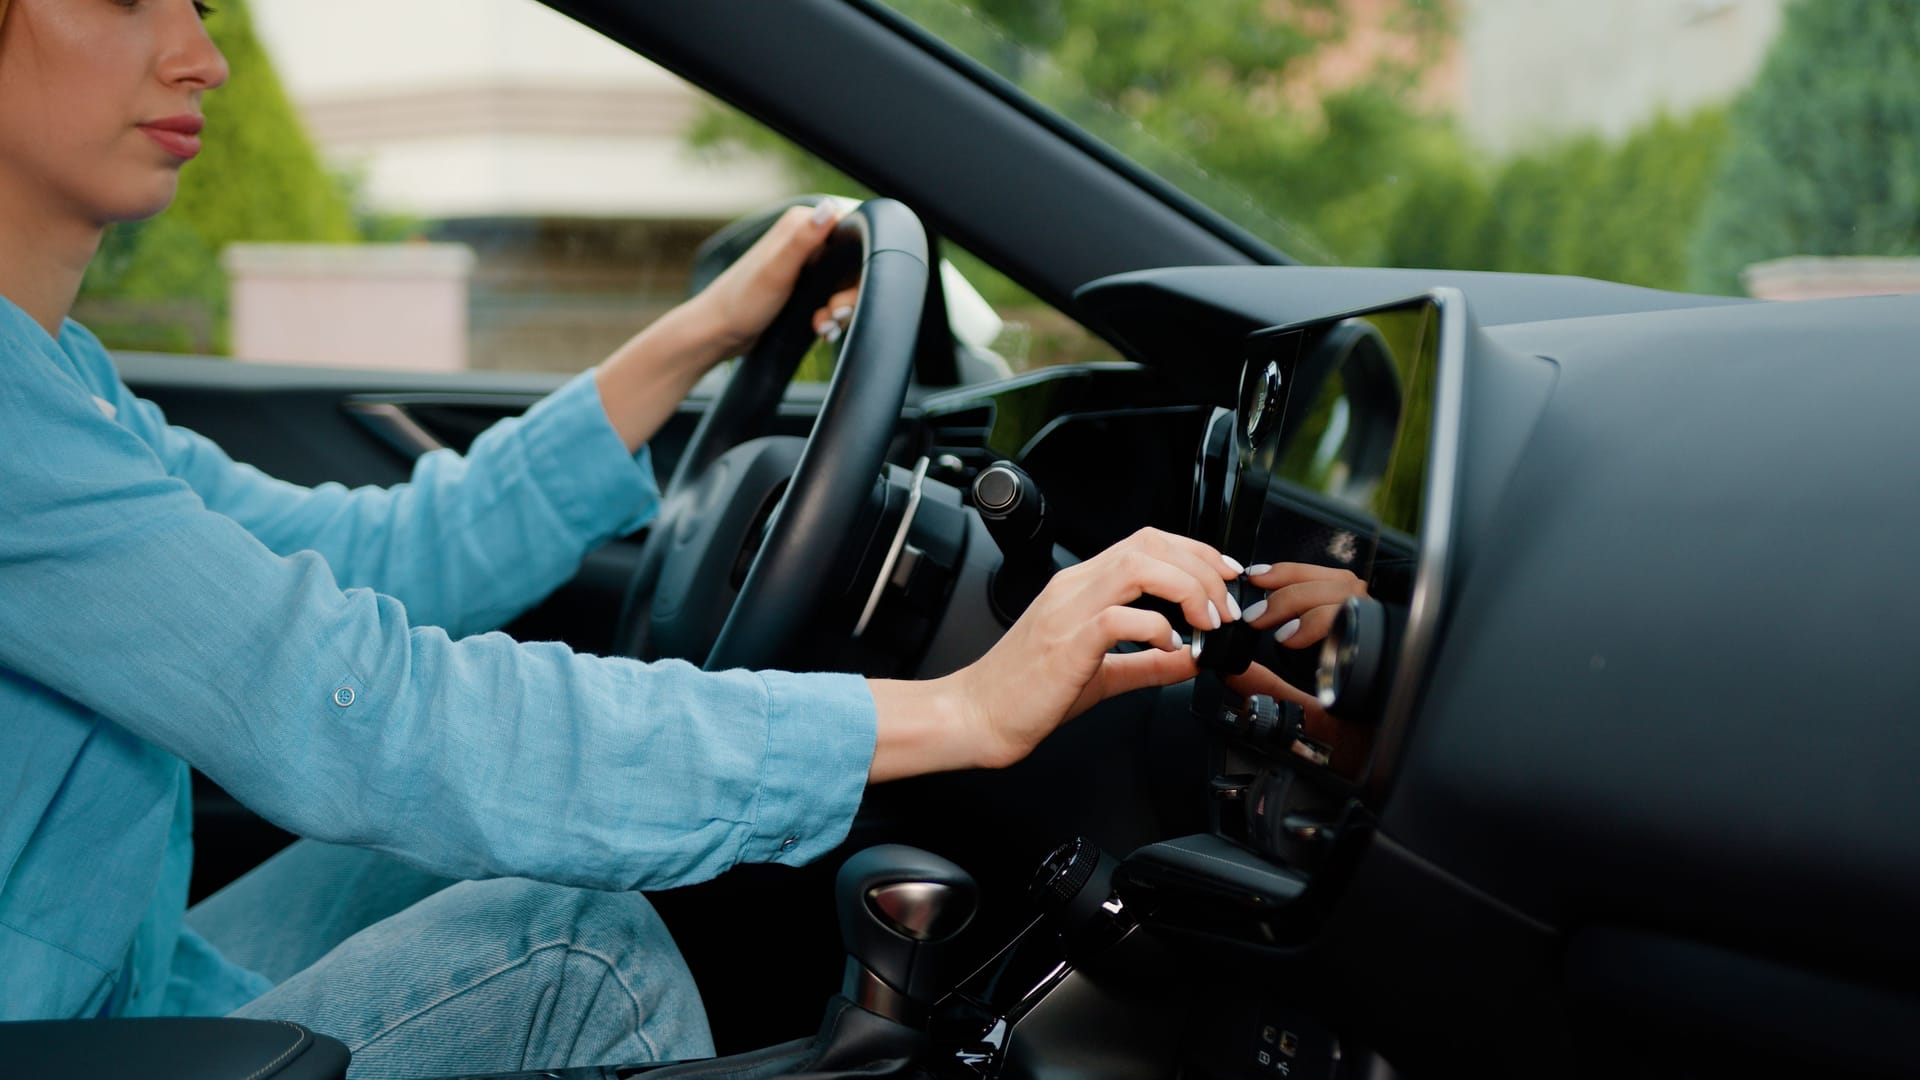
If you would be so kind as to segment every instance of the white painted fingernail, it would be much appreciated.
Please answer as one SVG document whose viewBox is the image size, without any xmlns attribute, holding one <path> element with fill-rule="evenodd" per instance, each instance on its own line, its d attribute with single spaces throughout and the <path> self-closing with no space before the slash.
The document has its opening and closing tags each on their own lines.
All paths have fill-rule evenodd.
<svg viewBox="0 0 1920 1080">
<path fill-rule="evenodd" d="M 1267 600 L 1263 599 L 1254 603 L 1245 609 L 1243 617 L 1245 621 L 1250 623 L 1258 619 L 1265 611 L 1268 605 Z"/>
<path fill-rule="evenodd" d="M 1177 651 L 1182 647 L 1183 643 L 1177 629 L 1170 629 L 1170 651 Z"/>
<path fill-rule="evenodd" d="M 815 207 L 811 217 L 812 224 L 816 226 L 824 225 L 834 218 L 834 208 L 830 202 L 822 202 Z"/>
<path fill-rule="evenodd" d="M 836 323 L 829 325 L 822 335 L 830 344 L 838 342 L 841 337 L 843 332 L 841 327 Z"/>
<path fill-rule="evenodd" d="M 833 309 L 831 316 L 835 321 L 843 323 L 850 318 L 853 312 L 853 308 L 847 305 L 843 305 Z"/>
<path fill-rule="evenodd" d="M 1192 658 L 1197 661 L 1200 657 L 1204 648 L 1205 633 L 1203 632 L 1195 634 L 1188 646 Z"/>
<path fill-rule="evenodd" d="M 1295 618 L 1279 626 L 1274 633 L 1274 640 L 1279 643 L 1284 643 L 1296 634 L 1300 628 L 1300 620 Z"/>
<path fill-rule="evenodd" d="M 1222 623 L 1218 609 L 1213 602 L 1208 601 L 1207 606 L 1210 622 L 1208 629 L 1213 630 L 1219 629 Z"/>
<path fill-rule="evenodd" d="M 1236 577 L 1245 574 L 1246 570 L 1244 566 L 1236 560 L 1222 553 L 1221 559 L 1228 569 L 1232 571 Z"/>
<path fill-rule="evenodd" d="M 1246 574 L 1250 576 L 1258 576 L 1270 572 L 1272 568 L 1271 564 L 1263 564 L 1250 565 L 1246 570 Z"/>
<path fill-rule="evenodd" d="M 1228 621 L 1239 621 L 1241 617 L 1241 611 L 1237 602 L 1230 592 L 1225 597 L 1228 608 Z"/>
</svg>

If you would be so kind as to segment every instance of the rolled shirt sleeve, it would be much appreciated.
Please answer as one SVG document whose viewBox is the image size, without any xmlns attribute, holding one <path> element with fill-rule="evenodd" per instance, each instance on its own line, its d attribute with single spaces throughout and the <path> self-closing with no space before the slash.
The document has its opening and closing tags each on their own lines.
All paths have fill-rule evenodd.
<svg viewBox="0 0 1920 1080">
<path fill-rule="evenodd" d="M 519 876 L 604 888 L 667 887 L 706 879 L 741 861 L 808 862 L 842 841 L 860 801 L 874 745 L 874 703 L 861 678 L 845 675 L 701 671 L 681 662 L 644 663 L 579 655 L 558 644 L 518 643 L 496 632 L 458 638 L 413 616 L 410 604 L 369 587 L 342 588 L 321 549 L 277 553 L 212 503 L 248 503 L 256 526 L 273 533 L 276 514 L 315 514 L 310 505 L 283 507 L 252 478 L 242 496 L 218 490 L 207 501 L 132 429 L 108 418 L 66 372 L 18 370 L 0 388 L 0 595 L 0 663 L 194 764 L 246 805 L 296 834 L 385 850 L 432 872 L 458 877 Z M 568 421 L 568 411 L 600 406 L 583 380 L 471 458 L 503 471 L 499 485 L 539 484 L 538 509 L 510 526 L 530 530 L 556 523 L 583 545 L 635 521 L 645 508 L 609 516 L 591 493 L 627 482 L 641 507 L 652 481 L 610 432 Z M 333 525 L 346 557 L 377 577 L 389 544 L 345 491 Z M 450 458 L 416 473 L 415 488 L 436 489 L 462 467 Z M 474 519 L 462 533 L 500 524 Z M 511 605 L 494 593 L 489 612 Z"/>
</svg>

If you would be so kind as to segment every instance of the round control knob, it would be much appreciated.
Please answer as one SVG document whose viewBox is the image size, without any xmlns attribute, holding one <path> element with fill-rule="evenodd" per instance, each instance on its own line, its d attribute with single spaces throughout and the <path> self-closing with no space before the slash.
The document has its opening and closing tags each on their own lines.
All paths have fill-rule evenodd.
<svg viewBox="0 0 1920 1080">
<path fill-rule="evenodd" d="M 1060 845 L 1048 854 L 1037 869 L 1028 889 L 1030 897 L 1050 912 L 1064 909 L 1078 895 L 1093 876 L 1101 860 L 1099 851 L 1084 838 L 1076 838 Z"/>
<path fill-rule="evenodd" d="M 1009 510 L 1019 501 L 1022 494 L 1020 480 L 1011 470 L 1001 465 L 996 464 L 981 471 L 976 478 L 973 487 L 975 502 L 980 509 L 1002 515 Z"/>
<path fill-rule="evenodd" d="M 1235 675 L 1246 671 L 1252 664 L 1259 641 L 1260 634 L 1243 621 L 1236 621 L 1211 631 L 1196 630 L 1189 645 L 1189 651 L 1198 667 L 1224 675 Z"/>
<path fill-rule="evenodd" d="M 980 471 L 970 488 L 972 503 L 1002 556 L 1001 566 L 993 572 L 989 595 L 995 611 L 1009 625 L 1018 618 L 1051 577 L 1055 567 L 1053 544 L 1044 495 L 1031 476 L 1010 461 L 996 461 Z"/>
<path fill-rule="evenodd" d="M 1054 916 L 1063 939 L 1070 943 L 1085 942 L 1114 929 L 1119 909 L 1107 906 L 1112 897 L 1114 872 L 1119 860 L 1105 854 L 1089 838 L 1079 837 L 1058 846 L 1044 858 L 1029 887 L 1029 893 L 1045 915 Z"/>
<path fill-rule="evenodd" d="M 1381 602 L 1367 597 L 1349 597 L 1343 604 L 1321 646 L 1316 677 L 1317 698 L 1325 709 L 1347 721 L 1366 722 L 1377 718 L 1384 703 L 1389 676 L 1389 653 L 1398 638 L 1391 614 Z"/>
</svg>

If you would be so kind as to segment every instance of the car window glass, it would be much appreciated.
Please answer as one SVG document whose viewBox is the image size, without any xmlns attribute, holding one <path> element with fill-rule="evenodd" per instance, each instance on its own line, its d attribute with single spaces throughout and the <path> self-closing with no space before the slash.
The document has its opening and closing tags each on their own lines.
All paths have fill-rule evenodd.
<svg viewBox="0 0 1920 1080">
<path fill-rule="evenodd" d="M 444 0 L 393 5 L 382 0 L 225 0 L 207 23 L 233 68 L 229 84 L 207 96 L 205 151 L 184 170 L 177 203 L 157 218 L 110 229 L 74 312 L 113 348 L 228 356 L 249 361 L 425 371 L 579 371 L 599 361 L 688 294 L 697 248 L 719 227 L 800 193 L 866 194 L 815 158 L 654 64 L 533 0 Z M 1111 357 L 1090 335 L 963 252 L 949 251 L 956 268 L 978 292 L 966 319 L 982 363 L 962 366 L 976 377 L 1060 361 Z M 825 379 L 834 351 L 820 347 L 802 367 L 801 379 Z"/>
<path fill-rule="evenodd" d="M 1572 274 L 1667 289 L 1779 298 L 1920 291 L 1920 157 L 1885 152 L 1920 140 L 1920 102 L 1911 75 L 1920 65 L 1920 24 L 1910 0 L 1340 0 L 1209 0 L 886 0 L 882 3 L 1282 252 L 1306 262 Z"/>
</svg>

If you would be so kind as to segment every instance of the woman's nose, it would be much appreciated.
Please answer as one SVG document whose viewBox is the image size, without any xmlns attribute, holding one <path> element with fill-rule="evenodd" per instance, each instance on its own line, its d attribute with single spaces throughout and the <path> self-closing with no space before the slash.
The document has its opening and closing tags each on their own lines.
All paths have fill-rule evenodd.
<svg viewBox="0 0 1920 1080">
<path fill-rule="evenodd" d="M 225 84 L 230 72 L 226 59 L 209 35 L 195 4 L 188 0 L 178 0 L 170 6 L 165 31 L 164 50 L 159 67 L 160 77 L 170 85 L 182 85 L 195 90 L 210 90 Z"/>
</svg>

